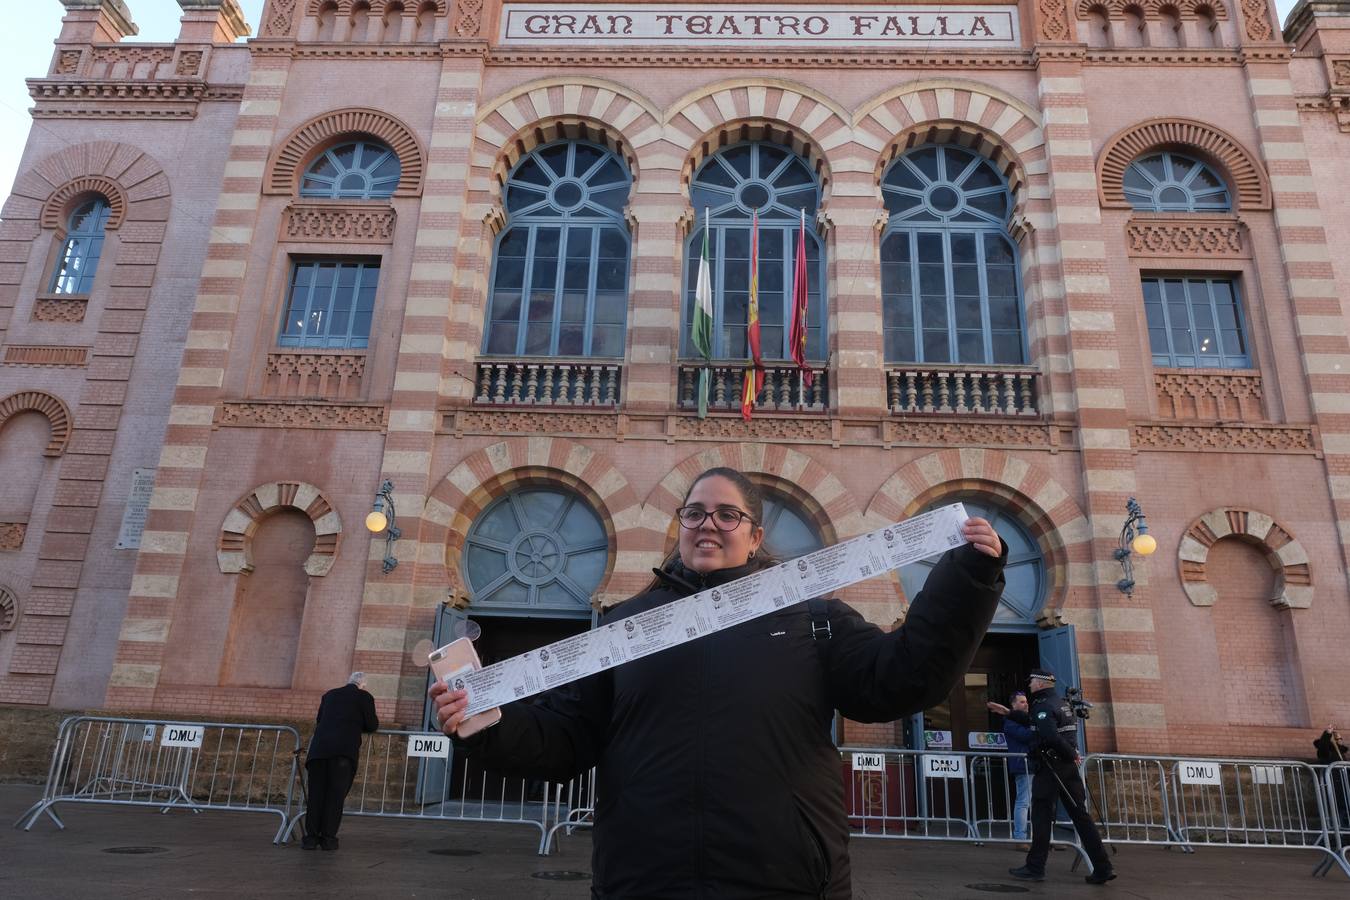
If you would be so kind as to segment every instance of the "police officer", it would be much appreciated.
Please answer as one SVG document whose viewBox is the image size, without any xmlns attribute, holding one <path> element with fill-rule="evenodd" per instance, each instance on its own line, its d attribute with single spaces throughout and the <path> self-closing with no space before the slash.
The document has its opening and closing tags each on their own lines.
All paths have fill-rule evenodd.
<svg viewBox="0 0 1350 900">
<path fill-rule="evenodd" d="M 1019 880 L 1043 881 L 1057 800 L 1062 800 L 1094 869 L 1085 880 L 1091 884 L 1104 884 L 1116 877 L 1097 830 L 1086 808 L 1086 791 L 1078 769 L 1080 759 L 1076 746 L 1076 721 L 1069 703 L 1055 692 L 1055 676 L 1047 670 L 1033 670 L 1030 679 L 1030 708 L 1027 714 L 1012 712 L 1009 717 L 1016 721 L 1023 716 L 1033 729 L 1033 739 L 1028 757 L 1034 771 L 1031 808 L 1032 842 L 1024 866 L 1008 870 Z"/>
</svg>

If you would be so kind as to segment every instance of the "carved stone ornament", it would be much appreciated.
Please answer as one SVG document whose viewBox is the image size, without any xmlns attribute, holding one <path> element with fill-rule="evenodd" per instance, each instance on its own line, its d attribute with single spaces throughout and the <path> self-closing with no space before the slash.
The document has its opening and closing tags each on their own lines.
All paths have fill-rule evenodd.
<svg viewBox="0 0 1350 900">
<path fill-rule="evenodd" d="M 1290 531 L 1271 517 L 1260 512 L 1235 508 L 1218 508 L 1200 517 L 1185 533 L 1179 545 L 1178 553 L 1182 585 L 1193 606 L 1212 606 L 1220 599 L 1214 587 L 1208 583 L 1206 567 L 1209 550 L 1218 540 L 1232 537 L 1257 545 L 1278 576 L 1275 594 L 1269 601 L 1275 608 L 1310 608 L 1314 591 L 1308 554 Z"/>
<path fill-rule="evenodd" d="M 176 66 L 176 74 L 180 76 L 194 76 L 198 74 L 203 60 L 203 51 L 183 51 L 179 56 Z"/>
<path fill-rule="evenodd" d="M 304 429 L 366 430 L 383 430 L 385 423 L 385 407 L 378 405 L 307 403 L 226 402 L 217 407 L 215 425 L 225 427 L 274 427 Z"/>
<path fill-rule="evenodd" d="M 22 549 L 26 532 L 26 523 L 18 523 L 0 522 L 0 551 L 17 551 Z"/>
<path fill-rule="evenodd" d="M 303 482 L 274 482 L 259 486 L 238 503 L 224 519 L 218 542 L 218 562 L 221 573 L 247 573 L 253 571 L 251 542 L 261 520 L 278 509 L 287 507 L 303 511 L 314 524 L 316 539 L 314 548 L 304 565 L 306 573 L 315 577 L 326 575 L 332 568 L 342 528 L 338 514 L 317 487 Z"/>
<path fill-rule="evenodd" d="M 468 39 L 480 37 L 481 26 L 482 0 L 457 0 L 455 11 L 455 20 L 454 29 L 456 37 Z"/>
<path fill-rule="evenodd" d="M 388 243 L 393 240 L 396 217 L 391 206 L 368 203 L 328 203 L 295 203 L 287 208 L 283 229 L 283 238 L 294 241 Z"/>
<path fill-rule="evenodd" d="M 1333 83 L 1338 86 L 1350 86 L 1350 59 L 1336 59 L 1331 62 Z"/>
<path fill-rule="evenodd" d="M 1132 445 L 1138 450 L 1224 452 L 1315 453 L 1318 449 L 1313 430 L 1309 427 L 1292 426 L 1204 425 L 1169 423 L 1147 423 L 1132 425 Z"/>
<path fill-rule="evenodd" d="M 58 367 L 80 367 L 87 364 L 88 347 L 80 347 L 45 345 L 5 345 L 3 353 L 3 364 L 8 365 L 43 367 L 47 366 Z"/>
<path fill-rule="evenodd" d="M 1159 418 L 1167 419 L 1217 421 L 1264 422 L 1262 378 L 1257 370 L 1157 369 L 1154 376 Z"/>
<path fill-rule="evenodd" d="M 1242 0 L 1241 5 L 1247 38 L 1252 41 L 1269 41 L 1272 36 L 1271 18 L 1267 0 Z"/>
<path fill-rule="evenodd" d="M 1039 0 L 1038 7 L 1040 15 L 1040 24 L 1039 35 L 1042 40 L 1051 41 L 1065 41 L 1069 39 L 1070 32 L 1068 20 L 1068 12 L 1064 0 Z"/>
<path fill-rule="evenodd" d="M 58 55 L 56 66 L 53 74 L 60 75 L 74 75 L 78 73 L 83 52 L 79 50 L 61 50 Z"/>
<path fill-rule="evenodd" d="M 1130 256 L 1153 257 L 1245 257 L 1241 228 L 1233 218 L 1206 217 L 1190 214 L 1157 216 L 1135 215 L 1125 226 Z"/>
<path fill-rule="evenodd" d="M 87 307 L 87 298 L 57 297 L 39 297 L 35 302 L 33 312 L 33 320 L 38 321 L 77 323 L 83 321 Z"/>
<path fill-rule="evenodd" d="M 1132 8 L 1142 11 L 1145 20 L 1160 20 L 1163 8 L 1169 8 L 1182 20 L 1196 19 L 1200 10 L 1207 10 L 1216 20 L 1227 20 L 1229 16 L 1225 3 L 1212 0 L 1141 0 L 1078 0 L 1075 9 L 1075 17 L 1080 20 L 1088 19 L 1094 11 L 1105 11 L 1108 18 L 1114 20 L 1124 19 L 1127 11 Z"/>
<path fill-rule="evenodd" d="M 264 20 L 261 30 L 261 37 L 283 38 L 291 35 L 294 14 L 297 0 L 269 0 L 269 8 L 264 16 Z"/>
<path fill-rule="evenodd" d="M 366 364 L 366 352 L 297 351 L 291 352 L 279 351 L 268 354 L 264 374 L 263 392 L 265 396 L 317 399 L 354 399 L 359 395 Z"/>
</svg>

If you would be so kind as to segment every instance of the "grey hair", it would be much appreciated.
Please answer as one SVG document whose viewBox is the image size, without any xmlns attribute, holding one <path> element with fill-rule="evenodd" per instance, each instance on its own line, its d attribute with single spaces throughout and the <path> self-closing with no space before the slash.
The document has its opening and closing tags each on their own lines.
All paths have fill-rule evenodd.
<svg viewBox="0 0 1350 900">
<path fill-rule="evenodd" d="M 366 683 L 366 676 L 364 672 L 356 671 L 349 676 L 348 684 L 362 686 Z"/>
</svg>

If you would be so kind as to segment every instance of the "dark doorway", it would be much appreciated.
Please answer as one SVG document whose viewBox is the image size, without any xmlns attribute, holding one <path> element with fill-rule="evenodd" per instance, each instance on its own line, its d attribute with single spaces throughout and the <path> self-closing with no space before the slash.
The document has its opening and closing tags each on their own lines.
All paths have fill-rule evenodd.
<svg viewBox="0 0 1350 900">
<path fill-rule="evenodd" d="M 969 735 L 973 732 L 1002 732 L 1002 719 L 987 711 L 986 704 L 990 699 L 1006 705 L 1013 690 L 1025 690 L 1030 670 L 1040 663 L 1037 635 L 1029 633 L 989 633 L 984 639 L 967 673 L 956 684 L 944 702 L 924 712 L 922 730 L 909 745 L 918 749 L 987 750 L 987 747 L 972 746 Z"/>
</svg>

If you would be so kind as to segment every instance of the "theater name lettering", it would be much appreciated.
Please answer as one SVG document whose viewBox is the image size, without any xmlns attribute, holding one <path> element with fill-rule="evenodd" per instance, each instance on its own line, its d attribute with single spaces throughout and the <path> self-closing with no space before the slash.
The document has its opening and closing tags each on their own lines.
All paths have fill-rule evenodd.
<svg viewBox="0 0 1350 900">
<path fill-rule="evenodd" d="M 796 5 L 646 5 L 507 3 L 503 9 L 500 39 L 501 44 L 672 45 L 707 47 L 806 44 L 825 46 L 924 49 L 932 47 L 1004 48 L 1020 46 L 1016 6 L 885 5 L 852 7 Z"/>
</svg>

